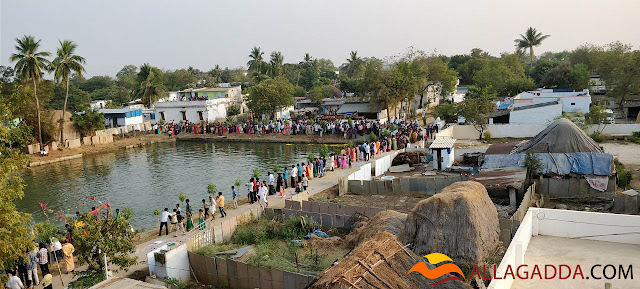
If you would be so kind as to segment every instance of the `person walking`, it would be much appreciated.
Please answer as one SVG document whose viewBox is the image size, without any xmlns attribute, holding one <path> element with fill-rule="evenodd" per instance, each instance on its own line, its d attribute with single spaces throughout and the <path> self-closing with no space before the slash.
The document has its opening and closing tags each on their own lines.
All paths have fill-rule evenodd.
<svg viewBox="0 0 640 289">
<path fill-rule="evenodd" d="M 283 171 L 283 181 L 284 189 L 287 189 L 288 187 L 287 183 L 288 181 L 288 171 L 286 167 L 285 167 Z"/>
<path fill-rule="evenodd" d="M 282 185 L 283 181 L 282 174 L 280 173 L 279 172 L 276 181 L 276 193 L 280 194 L 282 197 L 282 189 L 283 189 Z"/>
<path fill-rule="evenodd" d="M 35 286 L 39 285 L 39 281 L 37 272 L 38 264 L 37 259 L 38 261 L 37 255 L 37 251 L 34 247 L 34 249 L 28 252 L 28 257 L 29 259 L 27 265 L 27 277 L 30 282 L 32 287 Z"/>
<path fill-rule="evenodd" d="M 291 168 L 290 173 L 289 171 L 290 177 L 291 187 L 294 188 L 296 187 L 296 179 L 297 173 L 295 165 L 292 165 Z"/>
<path fill-rule="evenodd" d="M 25 288 L 24 285 L 19 277 L 17 276 L 15 271 L 9 271 L 9 274 L 10 276 L 7 282 L 6 287 L 9 289 L 23 289 Z"/>
<path fill-rule="evenodd" d="M 258 194 L 260 202 L 260 206 L 264 208 L 264 207 L 268 207 L 268 203 L 267 199 L 268 191 L 266 182 L 263 182 L 261 186 Z"/>
<path fill-rule="evenodd" d="M 209 207 L 211 215 L 213 220 L 215 220 L 215 216 L 217 205 L 217 203 L 213 196 L 214 195 L 210 195 L 209 197 L 209 201 L 210 205 Z"/>
<path fill-rule="evenodd" d="M 168 210 L 168 208 L 165 208 L 163 212 L 161 213 L 160 224 L 160 228 L 158 236 L 161 236 L 163 225 L 165 229 L 165 235 L 168 235 L 168 223 L 170 214 Z"/>
<path fill-rule="evenodd" d="M 198 214 L 198 229 L 200 230 L 204 230 L 206 227 L 205 219 L 205 215 L 203 211 L 203 209 L 199 209 Z"/>
<path fill-rule="evenodd" d="M 232 191 L 232 200 L 234 207 L 234 209 L 237 209 L 238 207 L 237 194 L 235 188 L 235 186 L 233 186 L 231 187 Z"/>
<path fill-rule="evenodd" d="M 71 272 L 74 272 L 75 266 L 73 254 L 75 250 L 74 246 L 70 243 L 63 239 L 62 243 L 63 259 L 65 262 L 65 270 L 67 274 Z"/>
<path fill-rule="evenodd" d="M 188 199 L 185 200 L 186 206 L 185 204 L 186 213 L 187 215 L 192 214 L 192 208 L 190 204 L 190 200 Z"/>
<path fill-rule="evenodd" d="M 221 216 L 221 218 L 223 218 L 227 215 L 224 209 L 224 197 L 221 191 L 220 193 L 219 191 L 217 199 L 218 206 Z"/>
<path fill-rule="evenodd" d="M 246 184 L 247 188 L 247 196 L 250 204 L 252 204 L 252 192 L 254 184 L 253 183 L 253 178 L 250 178 L 249 182 Z"/>
<path fill-rule="evenodd" d="M 186 217 L 187 217 L 186 226 L 186 231 L 191 231 L 194 227 L 193 221 L 192 218 L 193 217 L 190 211 L 188 211 Z"/>
<path fill-rule="evenodd" d="M 36 253 L 37 261 L 40 267 L 40 270 L 43 272 L 48 269 L 48 252 L 46 247 L 44 243 L 40 243 L 38 252 Z"/>
<path fill-rule="evenodd" d="M 268 194 L 271 195 L 275 194 L 275 179 L 274 175 L 270 172 L 268 172 Z"/>
<path fill-rule="evenodd" d="M 175 215 L 177 223 L 174 237 L 177 237 L 178 235 L 178 231 L 182 231 L 182 235 L 185 235 L 186 233 L 183 221 L 184 221 L 184 217 L 182 216 L 180 211 L 176 211 L 176 215 Z"/>
<path fill-rule="evenodd" d="M 208 219 L 210 211 L 209 210 L 209 205 L 206 201 L 205 199 L 202 199 L 204 215 L 205 220 Z"/>
<path fill-rule="evenodd" d="M 173 209 L 173 213 L 170 216 L 170 221 L 172 226 L 170 227 L 173 228 L 169 231 L 173 231 L 176 232 L 177 230 L 178 223 L 177 216 L 177 209 Z"/>
<path fill-rule="evenodd" d="M 307 191 L 308 185 L 308 179 L 306 175 L 304 176 L 303 176 L 302 180 L 302 184 L 304 191 Z"/>
</svg>

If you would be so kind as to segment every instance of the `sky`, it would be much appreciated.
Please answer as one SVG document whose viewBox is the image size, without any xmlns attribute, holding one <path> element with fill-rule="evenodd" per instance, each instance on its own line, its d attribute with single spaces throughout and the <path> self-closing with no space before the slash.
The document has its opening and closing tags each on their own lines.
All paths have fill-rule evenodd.
<svg viewBox="0 0 640 289">
<path fill-rule="evenodd" d="M 640 45 L 639 0 L 438 0 L 173 0 L 0 0 L 0 65 L 11 65 L 9 58 L 14 49 L 15 39 L 24 35 L 32 35 L 41 40 L 43 50 L 55 52 L 59 40 L 72 40 L 78 44 L 77 54 L 86 58 L 86 76 L 114 75 L 126 64 L 140 65 L 147 62 L 164 70 L 192 67 L 207 71 L 217 65 L 233 68 L 246 65 L 251 48 L 258 45 L 265 53 L 265 60 L 272 51 L 281 51 L 286 62 L 300 62 L 306 52 L 315 58 L 329 58 L 338 66 L 344 63 L 350 51 L 356 50 L 360 56 L 382 58 L 403 53 L 408 47 L 448 55 L 469 53 L 472 48 L 478 47 L 494 55 L 514 51 L 514 40 L 530 26 L 552 36 L 533 50 L 537 52 L 571 50 L 586 42 L 601 45 L 616 41 L 631 44 L 636 50 Z"/>
</svg>

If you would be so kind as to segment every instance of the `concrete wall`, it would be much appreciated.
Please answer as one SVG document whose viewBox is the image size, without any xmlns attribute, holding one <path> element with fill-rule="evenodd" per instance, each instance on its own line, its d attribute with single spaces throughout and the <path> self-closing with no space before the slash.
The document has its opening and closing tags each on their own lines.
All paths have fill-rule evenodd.
<svg viewBox="0 0 640 289">
<path fill-rule="evenodd" d="M 596 131 L 600 131 L 603 133 L 608 134 L 614 136 L 630 136 L 634 132 L 640 132 L 640 124 L 607 124 L 605 125 L 604 124 L 597 126 L 591 126 L 585 131 L 590 134 Z"/>
<path fill-rule="evenodd" d="M 192 266 L 195 277 L 201 283 L 219 288 L 260 288 L 283 289 L 302 289 L 307 287 L 314 281 L 315 277 L 271 268 L 271 269 L 255 267 L 248 264 L 230 259 L 215 258 L 204 256 L 189 252 L 188 259 Z"/>
<path fill-rule="evenodd" d="M 449 185 L 459 181 L 467 181 L 469 177 L 455 176 L 450 177 L 410 177 L 396 178 L 389 181 L 377 180 L 365 181 L 353 180 L 348 182 L 348 192 L 352 194 L 363 195 L 381 195 L 404 194 L 419 194 L 432 195 L 439 192 L 444 188 Z"/>
<path fill-rule="evenodd" d="M 546 106 L 541 107 L 521 110 L 515 110 L 510 112 L 509 119 L 509 124 L 528 124 L 547 125 L 553 122 L 556 117 L 562 115 L 562 104 L 558 104 L 554 105 Z"/>
<path fill-rule="evenodd" d="M 325 229 L 336 228 L 340 229 L 351 230 L 353 225 L 357 220 L 359 215 L 365 216 L 370 218 L 374 216 L 385 209 L 381 208 L 366 207 L 358 206 L 344 205 L 333 203 L 301 201 L 293 201 L 285 200 L 285 209 L 278 209 L 266 208 L 265 211 L 267 218 L 280 220 L 297 218 L 302 216 L 307 218 L 313 220 Z"/>
<path fill-rule="evenodd" d="M 538 187 L 538 192 L 543 196 L 566 198 L 590 199 L 597 198 L 608 200 L 614 200 L 616 184 L 615 176 L 610 176 L 606 192 L 603 192 L 593 189 L 582 176 L 578 176 L 565 179 L 545 178 L 535 180 L 536 184 Z"/>
<path fill-rule="evenodd" d="M 397 151 L 396 153 L 382 157 L 374 161 L 374 176 L 376 177 L 384 174 L 391 166 L 393 158 L 397 155 Z"/>
<path fill-rule="evenodd" d="M 529 138 L 533 137 L 543 130 L 548 126 L 548 122 L 547 124 L 498 124 L 488 125 L 487 130 L 491 132 L 492 138 Z"/>
<path fill-rule="evenodd" d="M 147 262 L 149 266 L 149 271 L 150 275 L 155 275 L 161 278 L 173 278 L 178 280 L 181 282 L 187 282 L 190 278 L 189 266 L 190 264 L 187 251 L 187 246 L 183 243 L 165 253 L 165 263 L 163 264 L 155 260 L 155 253 L 168 249 L 167 245 L 162 246 L 147 253 Z"/>
<path fill-rule="evenodd" d="M 527 212 L 529 207 L 529 203 L 530 203 L 536 191 L 536 183 L 533 183 L 527 190 L 524 195 L 519 207 L 518 208 L 511 218 L 513 220 L 522 221 Z"/>
<path fill-rule="evenodd" d="M 359 170 L 351 174 L 346 178 L 349 180 L 370 180 L 372 179 L 371 172 L 371 163 L 367 163 L 360 166 Z"/>
<path fill-rule="evenodd" d="M 433 168 L 438 171 L 438 164 L 441 163 L 441 166 L 443 170 L 445 170 L 449 168 L 453 165 L 455 156 L 454 149 L 455 148 L 451 148 L 447 153 L 446 149 L 441 150 L 440 154 L 441 160 L 437 159 L 438 155 L 436 154 L 438 154 L 437 150 L 430 150 L 430 152 L 434 157 Z"/>
<path fill-rule="evenodd" d="M 515 269 L 524 263 L 525 253 L 532 236 L 542 235 L 565 238 L 579 238 L 583 239 L 640 245 L 640 238 L 636 235 L 628 233 L 630 228 L 640 223 L 640 216 L 576 211 L 535 208 L 530 208 L 525 216 L 509 246 L 497 270 L 497 276 L 503 276 L 508 265 Z M 493 279 L 488 288 L 493 289 L 510 289 L 514 279 Z M 583 237 L 585 236 L 596 236 L 594 237 Z"/>
</svg>

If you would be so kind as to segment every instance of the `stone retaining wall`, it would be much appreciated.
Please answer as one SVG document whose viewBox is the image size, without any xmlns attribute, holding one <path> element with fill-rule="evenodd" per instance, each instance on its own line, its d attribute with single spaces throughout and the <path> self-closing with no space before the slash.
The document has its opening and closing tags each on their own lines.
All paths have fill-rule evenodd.
<svg viewBox="0 0 640 289">
<path fill-rule="evenodd" d="M 379 195 L 402 194 L 421 194 L 432 195 L 439 192 L 444 188 L 456 182 L 468 180 L 468 177 L 456 176 L 447 176 L 445 177 L 408 177 L 396 178 L 387 181 L 379 180 L 364 181 L 350 180 L 348 182 L 348 189 L 349 193 L 359 195 Z"/>
<path fill-rule="evenodd" d="M 361 215 L 369 218 L 386 209 L 346 205 L 323 202 L 311 202 L 303 200 L 302 202 L 293 200 L 285 200 L 285 208 L 279 209 L 265 208 L 265 216 L 270 219 L 276 219 L 281 220 L 297 218 L 302 216 L 313 220 L 321 226 L 325 228 L 351 229 L 353 223 L 357 220 L 356 216 Z"/>
</svg>

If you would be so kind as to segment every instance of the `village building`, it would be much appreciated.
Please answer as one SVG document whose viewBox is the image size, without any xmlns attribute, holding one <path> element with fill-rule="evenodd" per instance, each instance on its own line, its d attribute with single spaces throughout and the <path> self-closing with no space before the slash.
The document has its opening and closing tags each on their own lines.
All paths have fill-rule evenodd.
<svg viewBox="0 0 640 289">
<path fill-rule="evenodd" d="M 243 99 L 242 97 L 241 86 L 230 86 L 226 87 L 202 88 L 192 88 L 175 92 L 175 100 L 170 100 L 174 97 L 170 94 L 167 101 L 158 101 L 154 103 L 155 112 L 153 116 L 158 122 L 160 120 L 177 123 L 182 121 L 197 122 L 206 121 L 213 122 L 227 117 L 227 109 L 233 105 L 238 105 L 242 108 Z M 149 114 L 149 120 L 151 120 L 151 114 Z"/>
<path fill-rule="evenodd" d="M 588 89 L 577 91 L 561 89 L 538 89 L 540 90 L 523 92 L 513 97 L 511 97 L 497 103 L 497 108 L 491 115 L 489 119 L 489 124 L 549 124 L 555 119 L 565 113 L 578 114 L 576 113 L 588 114 L 592 100 Z"/>
<path fill-rule="evenodd" d="M 438 138 L 433 141 L 429 147 L 434 157 L 433 166 L 434 164 L 434 169 L 441 170 L 445 170 L 451 168 L 454 162 L 454 145 L 457 139 L 445 138 Z"/>
<path fill-rule="evenodd" d="M 111 128 L 131 125 L 144 123 L 144 119 L 142 115 L 142 109 L 138 108 L 121 108 L 119 109 L 99 109 L 98 112 L 103 113 L 105 118 L 105 126 Z"/>
<path fill-rule="evenodd" d="M 383 107 L 381 103 L 367 102 L 349 102 L 341 105 L 335 114 L 345 117 L 350 116 L 359 116 L 365 119 L 372 120 L 377 120 L 385 124 L 388 120 L 388 116 L 387 109 Z"/>
</svg>

